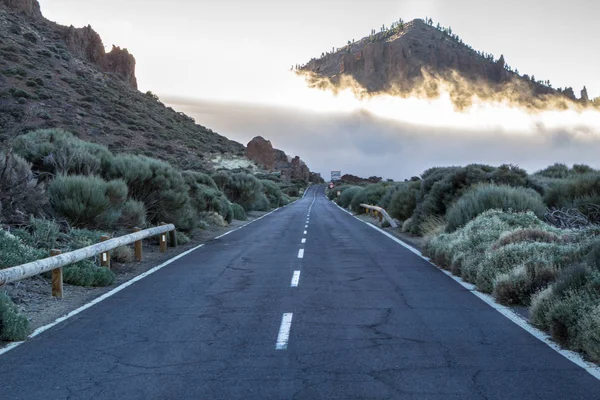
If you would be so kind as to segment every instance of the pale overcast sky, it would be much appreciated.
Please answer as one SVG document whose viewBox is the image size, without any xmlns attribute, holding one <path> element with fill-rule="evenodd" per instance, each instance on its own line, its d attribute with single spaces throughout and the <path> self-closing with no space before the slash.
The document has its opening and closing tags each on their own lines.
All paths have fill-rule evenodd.
<svg viewBox="0 0 600 400">
<path fill-rule="evenodd" d="M 600 15 L 600 2 L 595 0 L 545 1 L 511 0 L 498 1 L 466 0 L 302 0 L 220 0 L 216 1 L 198 0 L 39 0 L 45 17 L 60 23 L 80 26 L 91 24 L 101 35 L 107 48 L 113 44 L 128 48 L 138 60 L 137 74 L 141 90 L 151 90 L 160 95 L 172 95 L 196 98 L 250 100 L 274 97 L 285 83 L 291 64 L 302 63 L 332 47 L 344 45 L 348 39 L 359 39 L 383 24 L 387 25 L 401 17 L 406 20 L 428 16 L 450 27 L 474 48 L 498 55 L 503 53 L 508 63 L 523 73 L 533 74 L 539 79 L 550 79 L 554 87 L 573 86 L 577 94 L 585 84 L 592 97 L 600 96 L 600 61 L 598 19 Z"/>
</svg>

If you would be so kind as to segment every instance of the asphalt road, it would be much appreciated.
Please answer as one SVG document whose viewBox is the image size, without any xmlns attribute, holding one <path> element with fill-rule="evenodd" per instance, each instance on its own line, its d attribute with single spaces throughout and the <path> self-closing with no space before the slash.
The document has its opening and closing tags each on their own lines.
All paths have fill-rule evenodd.
<svg viewBox="0 0 600 400">
<path fill-rule="evenodd" d="M 201 248 L 0 357 L 0 399 L 462 399 L 600 399 L 600 382 L 501 315 L 439 270 L 385 236 L 337 208 L 325 198 L 322 187 L 312 187 L 301 200 Z"/>
</svg>

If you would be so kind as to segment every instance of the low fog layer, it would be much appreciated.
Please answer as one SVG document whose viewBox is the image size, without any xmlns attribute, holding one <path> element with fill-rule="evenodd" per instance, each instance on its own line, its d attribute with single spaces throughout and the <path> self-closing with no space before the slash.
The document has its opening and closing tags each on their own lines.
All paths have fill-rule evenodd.
<svg viewBox="0 0 600 400">
<path fill-rule="evenodd" d="M 550 123 L 531 117 L 531 129 L 511 131 L 501 125 L 479 129 L 440 125 L 434 109 L 430 115 L 432 124 L 418 124 L 402 121 L 402 118 L 385 118 L 360 109 L 348 113 L 336 112 L 317 112 L 304 109 L 236 103 L 223 103 L 172 98 L 162 98 L 164 102 L 196 119 L 197 123 L 204 125 L 231 139 L 246 144 L 255 136 L 262 136 L 290 155 L 299 155 L 313 171 L 322 173 L 326 180 L 331 169 L 362 176 L 374 175 L 401 180 L 420 174 L 429 167 L 475 163 L 498 165 L 504 163 L 516 164 L 532 172 L 556 162 L 569 164 L 584 163 L 600 169 L 600 133 L 595 116 L 583 118 L 568 116 L 576 123 L 566 128 L 553 119 Z M 552 116 L 560 123 L 561 114 Z M 406 121 L 414 120 L 406 115 Z"/>
</svg>

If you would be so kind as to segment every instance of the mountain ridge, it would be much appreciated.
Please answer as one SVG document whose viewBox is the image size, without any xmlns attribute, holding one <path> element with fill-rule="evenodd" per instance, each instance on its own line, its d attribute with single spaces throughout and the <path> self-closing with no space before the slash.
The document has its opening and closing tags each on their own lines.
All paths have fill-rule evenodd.
<svg viewBox="0 0 600 400">
<path fill-rule="evenodd" d="M 459 107 L 469 106 L 473 95 L 488 99 L 501 100 L 506 98 L 522 105 L 535 108 L 584 106 L 591 105 L 585 86 L 578 99 L 572 88 L 554 89 L 548 81 L 538 82 L 534 76 L 522 75 L 507 64 L 503 56 L 496 59 L 491 55 L 473 49 L 449 28 L 434 27 L 431 18 L 426 21 L 417 19 L 406 23 L 400 20 L 388 28 L 383 27 L 378 33 L 372 30 L 371 34 L 355 42 L 348 41 L 347 45 L 323 54 L 296 68 L 296 72 L 305 75 L 310 86 L 336 90 L 355 85 L 355 92 L 367 95 L 387 93 L 405 97 L 415 95 L 431 98 L 439 96 L 443 86 L 448 86 L 452 100 Z"/>
</svg>

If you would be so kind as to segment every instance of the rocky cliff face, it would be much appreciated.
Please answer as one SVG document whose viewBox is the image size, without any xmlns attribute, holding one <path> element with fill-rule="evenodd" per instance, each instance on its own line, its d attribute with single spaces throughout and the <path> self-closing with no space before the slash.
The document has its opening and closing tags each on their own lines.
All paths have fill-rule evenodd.
<svg viewBox="0 0 600 400">
<path fill-rule="evenodd" d="M 100 36 L 89 26 L 81 28 L 69 27 L 61 27 L 62 34 L 69 50 L 80 58 L 94 64 L 102 71 L 114 74 L 137 89 L 137 82 L 135 74 L 135 68 L 136 62 L 134 57 L 126 50 L 113 45 L 111 52 L 106 53 L 104 45 Z"/>
<path fill-rule="evenodd" d="M 267 169 L 271 171 L 280 171 L 283 180 L 302 180 L 308 183 L 311 173 L 307 165 L 297 156 L 291 159 L 281 150 L 273 148 L 271 142 L 258 135 L 250 141 L 246 148 L 246 157 Z"/>
<path fill-rule="evenodd" d="M 0 0 L 0 5 L 3 5 L 9 9 L 29 17 L 36 18 L 42 18 L 40 6 L 37 0 Z"/>
<path fill-rule="evenodd" d="M 551 88 L 548 84 L 537 82 L 526 75 L 522 76 L 507 66 L 503 56 L 496 60 L 491 56 L 478 52 L 462 42 L 457 36 L 428 24 L 421 20 L 415 20 L 393 29 L 377 33 L 312 60 L 299 69 L 299 73 L 306 74 L 311 85 L 336 89 L 345 85 L 343 77 L 350 77 L 360 85 L 360 90 L 370 93 L 387 93 L 406 96 L 417 94 L 436 98 L 439 94 L 439 84 L 443 82 L 451 87 L 451 96 L 458 105 L 474 93 L 484 98 L 498 96 L 511 96 L 512 100 L 537 105 L 539 99 L 545 100 L 545 96 L 557 96 L 566 101 L 571 100 L 569 96 Z M 570 88 L 566 88 L 570 95 L 574 91 Z"/>
<path fill-rule="evenodd" d="M 113 74 L 126 82 L 137 90 L 137 81 L 135 75 L 135 68 L 136 62 L 134 57 L 127 50 L 114 46 L 111 52 L 106 53 L 103 42 L 98 33 L 93 30 L 91 26 L 80 28 L 61 26 L 47 20 L 42 16 L 39 4 L 37 0 L 0 0 L 0 6 L 31 19 L 40 20 L 36 23 L 42 23 L 49 26 L 59 33 L 72 54 L 81 59 L 95 65 L 102 71 Z"/>
<path fill-rule="evenodd" d="M 168 161 L 182 169 L 211 170 L 217 157 L 241 156 L 244 152 L 244 146 L 196 123 L 192 118 L 165 105 L 155 95 L 142 93 L 135 89 L 135 60 L 126 50 L 115 47 L 106 54 L 100 36 L 90 27 L 79 28 L 61 26 L 42 18 L 37 1 L 0 0 L 0 147 L 6 145 L 12 138 L 31 130 L 51 128 L 66 129 L 81 139 L 105 145 L 112 151 L 140 154 Z"/>
</svg>

